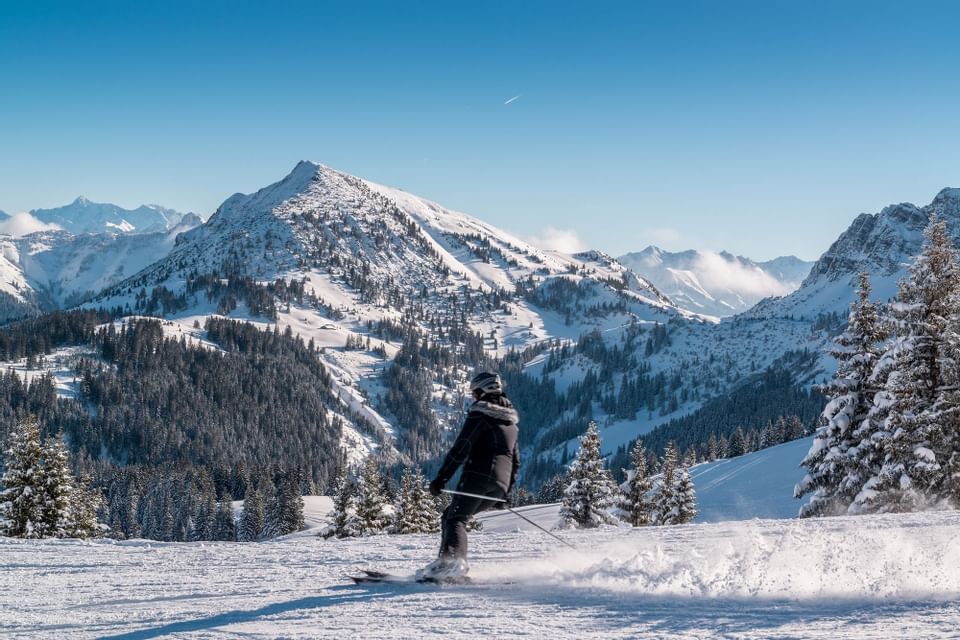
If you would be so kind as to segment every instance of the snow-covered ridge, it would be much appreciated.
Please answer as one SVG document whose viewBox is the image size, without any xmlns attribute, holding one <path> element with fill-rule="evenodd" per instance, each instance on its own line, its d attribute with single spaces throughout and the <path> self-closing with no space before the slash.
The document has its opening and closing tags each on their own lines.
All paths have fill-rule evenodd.
<svg viewBox="0 0 960 640">
<path fill-rule="evenodd" d="M 725 252 L 694 251 L 668 252 L 651 245 L 642 251 L 621 256 L 618 261 L 652 283 L 677 305 L 692 312 L 721 317 L 729 316 L 746 310 L 765 297 L 785 295 L 798 288 L 813 264 L 791 256 L 785 256 L 766 262 L 757 262 Z"/>
<path fill-rule="evenodd" d="M 910 203 L 902 203 L 888 206 L 878 213 L 859 215 L 812 267 L 809 274 L 798 290 L 780 300 L 766 301 L 750 312 L 751 316 L 759 317 L 804 315 L 811 318 L 821 313 L 839 313 L 845 316 L 853 297 L 859 272 L 869 272 L 875 300 L 887 300 L 896 295 L 898 282 L 905 275 L 905 267 L 919 252 L 923 237 L 922 232 L 933 212 L 944 219 L 955 243 L 960 244 L 960 188 L 945 188 L 938 193 L 930 204 L 920 207 Z"/>
<path fill-rule="evenodd" d="M 56 225 L 60 228 L 74 234 L 91 233 L 151 233 L 168 231 L 181 224 L 186 216 L 191 216 L 191 220 L 197 218 L 196 214 L 186 214 L 158 205 L 142 205 L 134 209 L 128 209 L 109 203 L 95 203 L 80 195 L 71 203 L 60 207 L 49 209 L 34 209 L 29 213 L 35 218 L 44 223 Z"/>
</svg>

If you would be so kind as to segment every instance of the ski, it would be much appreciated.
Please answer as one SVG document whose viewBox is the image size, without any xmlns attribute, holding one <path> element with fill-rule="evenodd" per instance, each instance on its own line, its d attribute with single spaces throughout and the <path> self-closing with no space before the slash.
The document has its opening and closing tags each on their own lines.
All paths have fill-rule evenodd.
<svg viewBox="0 0 960 640">
<path fill-rule="evenodd" d="M 432 578 L 417 579 L 415 575 L 397 575 L 379 571 L 369 570 L 361 570 L 361 575 L 351 575 L 347 576 L 356 584 L 417 584 L 440 585 L 463 585 L 472 583 L 470 578 L 465 576 L 460 578 L 452 579 L 444 579 L 440 580 Z"/>
</svg>

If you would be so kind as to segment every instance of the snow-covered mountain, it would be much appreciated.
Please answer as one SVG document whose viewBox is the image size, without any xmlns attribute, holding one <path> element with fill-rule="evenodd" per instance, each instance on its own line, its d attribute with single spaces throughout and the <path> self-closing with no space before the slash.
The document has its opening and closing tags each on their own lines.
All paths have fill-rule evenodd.
<svg viewBox="0 0 960 640">
<path fill-rule="evenodd" d="M 792 256 L 786 256 L 760 263 L 725 252 L 720 253 L 691 250 L 680 252 L 667 252 L 653 245 L 641 251 L 619 257 L 618 261 L 652 283 L 681 308 L 697 313 L 720 317 L 730 316 L 748 309 L 762 299 L 771 296 L 782 296 L 798 288 L 813 264 Z"/>
<path fill-rule="evenodd" d="M 920 207 L 908 202 L 888 206 L 878 213 L 859 215 L 812 267 L 799 289 L 781 299 L 764 301 L 747 315 L 754 317 L 787 316 L 812 318 L 824 313 L 836 313 L 845 318 L 850 303 L 853 299 L 857 275 L 861 272 L 870 273 L 874 300 L 888 300 L 896 295 L 898 282 L 905 276 L 907 264 L 919 253 L 923 238 L 923 230 L 933 212 L 944 219 L 956 242 L 960 245 L 960 188 L 945 188 L 938 193 L 930 204 Z"/>
<path fill-rule="evenodd" d="M 168 231 L 181 224 L 185 216 L 190 216 L 186 223 L 196 227 L 197 214 L 185 214 L 157 205 L 143 205 L 131 210 L 109 203 L 95 203 L 80 195 L 72 203 L 52 209 L 35 209 L 30 212 L 36 219 L 48 224 L 55 224 L 62 229 L 74 234 L 91 233 L 151 233 Z"/>
<path fill-rule="evenodd" d="M 282 180 L 250 195 L 237 194 L 227 199 L 204 225 L 182 235 L 168 256 L 104 292 L 91 306 L 126 306 L 136 312 L 139 292 L 158 288 L 185 299 L 180 316 L 192 320 L 223 307 L 205 297 L 196 280 L 200 276 L 223 280 L 242 276 L 264 283 L 282 280 L 303 288 L 302 299 L 281 306 L 276 321 L 326 349 L 321 357 L 342 385 L 342 394 L 373 423 L 390 432 L 396 418 L 376 400 L 384 396 L 384 358 L 390 360 L 414 333 L 445 343 L 451 332 L 458 335 L 448 348 L 459 354 L 470 335 L 482 335 L 482 349 L 490 356 L 501 356 L 555 339 L 574 340 L 591 330 L 609 331 L 635 323 L 662 324 L 678 319 L 703 320 L 672 305 L 655 287 L 600 251 L 590 251 L 574 255 L 542 250 L 477 219 L 400 190 L 372 183 L 315 163 L 301 162 Z M 441 423 L 453 427 L 462 417 L 462 386 L 470 371 L 455 363 L 439 371 L 432 404 Z M 359 343 L 379 346 L 378 350 L 350 348 Z M 251 319 L 241 299 L 237 313 Z"/>
<path fill-rule="evenodd" d="M 149 233 L 87 233 L 76 235 L 66 231 L 42 231 L 18 237 L 0 235 L 0 321 L 19 318 L 46 310 L 69 307 L 157 261 L 167 255 L 174 246 L 177 236 L 202 222 L 198 217 L 189 214 L 181 218 L 181 222 L 168 230 Z"/>
</svg>

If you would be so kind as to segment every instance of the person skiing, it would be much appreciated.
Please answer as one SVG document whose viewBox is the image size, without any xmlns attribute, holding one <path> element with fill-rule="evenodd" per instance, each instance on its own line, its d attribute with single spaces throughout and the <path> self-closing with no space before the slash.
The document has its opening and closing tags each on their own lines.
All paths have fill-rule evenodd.
<svg viewBox="0 0 960 640">
<path fill-rule="evenodd" d="M 520 464 L 518 445 L 518 414 L 505 394 L 500 375 L 485 371 L 475 375 L 469 383 L 474 400 L 462 429 L 447 455 L 436 477 L 429 485 L 431 495 L 439 496 L 447 483 L 462 464 L 463 470 L 457 487 L 458 491 L 505 500 L 512 489 Z M 453 580 L 464 577 L 468 573 L 466 524 L 476 514 L 505 503 L 456 495 L 443 513 L 441 523 L 442 536 L 438 558 L 416 573 L 419 580 Z"/>
</svg>

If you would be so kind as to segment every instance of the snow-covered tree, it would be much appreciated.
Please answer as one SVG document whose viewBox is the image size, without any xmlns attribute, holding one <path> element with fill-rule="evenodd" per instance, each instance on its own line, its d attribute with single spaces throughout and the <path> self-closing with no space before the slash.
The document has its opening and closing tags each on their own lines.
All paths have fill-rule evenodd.
<svg viewBox="0 0 960 640">
<path fill-rule="evenodd" d="M 357 524 L 355 501 L 356 503 L 356 488 L 344 471 L 343 471 L 337 478 L 333 500 L 333 519 L 330 529 L 326 535 L 335 536 L 339 538 L 357 536 L 359 532 Z"/>
<path fill-rule="evenodd" d="M 623 493 L 621 497 L 620 508 L 624 515 L 624 520 L 634 527 L 645 526 L 652 523 L 653 502 L 650 494 L 653 487 L 653 483 L 648 474 L 647 468 L 646 451 L 641 440 L 637 439 L 630 456 L 631 466 L 627 473 L 627 480 L 623 487 Z"/>
<path fill-rule="evenodd" d="M 219 541 L 235 541 L 237 538 L 237 530 L 235 517 L 233 511 L 231 494 L 225 494 L 222 500 L 218 503 L 215 514 L 215 522 L 213 539 Z"/>
<path fill-rule="evenodd" d="M 264 525 L 264 504 L 263 497 L 259 489 L 254 489 L 250 486 L 246 492 L 239 524 L 237 530 L 237 540 L 244 542 L 252 542 L 260 539 Z"/>
<path fill-rule="evenodd" d="M 73 534 L 73 505 L 77 497 L 75 493 L 75 479 L 69 468 L 69 455 L 63 441 L 58 438 L 49 438 L 42 449 L 42 475 L 41 482 L 43 494 L 43 515 L 42 526 L 38 532 L 38 537 L 67 537 Z"/>
<path fill-rule="evenodd" d="M 286 477 L 279 482 L 275 489 L 273 497 L 266 509 L 264 529 L 264 536 L 268 538 L 289 534 L 301 530 L 304 526 L 304 505 L 300 490 L 300 484 L 298 479 L 294 477 Z"/>
<path fill-rule="evenodd" d="M 558 473 L 542 483 L 536 494 L 535 502 L 542 504 L 559 502 L 562 500 L 565 488 L 568 483 L 568 479 L 565 473 Z"/>
<path fill-rule="evenodd" d="M 883 352 L 882 343 L 887 337 L 876 307 L 870 300 L 871 289 L 868 274 L 860 273 L 858 296 L 851 306 L 847 329 L 835 339 L 830 353 L 838 362 L 837 370 L 831 382 L 819 389 L 829 399 L 822 415 L 823 425 L 819 428 L 809 451 L 801 464 L 808 472 L 796 487 L 794 493 L 797 498 L 809 495 L 810 499 L 800 510 L 800 517 L 842 514 L 846 512 L 867 481 L 878 469 L 872 471 L 863 464 L 871 441 L 861 441 L 868 430 L 862 429 L 869 416 L 877 390 L 872 379 L 873 371 Z"/>
<path fill-rule="evenodd" d="M 584 436 L 580 437 L 580 448 L 569 470 L 569 483 L 565 491 L 561 505 L 560 515 L 568 525 L 583 528 L 592 528 L 604 523 L 616 523 L 616 518 L 609 512 L 615 504 L 618 489 L 600 455 L 600 438 L 596 423 L 591 421 Z"/>
<path fill-rule="evenodd" d="M 385 509 L 387 502 L 383 492 L 383 479 L 376 459 L 371 456 L 367 460 L 360 477 L 356 506 L 356 513 L 357 527 L 359 535 L 373 535 L 384 531 L 390 526 L 390 518 Z"/>
<path fill-rule="evenodd" d="M 954 402 L 951 371 L 957 371 L 957 359 L 947 337 L 948 326 L 957 312 L 957 296 L 960 279 L 956 253 L 944 222 L 933 215 L 924 233 L 925 239 L 921 251 L 901 283 L 897 302 L 892 308 L 897 336 L 893 368 L 885 386 L 892 400 L 885 427 L 889 436 L 884 442 L 885 453 L 883 465 L 875 481 L 870 482 L 870 503 L 876 511 L 911 511 L 939 502 L 942 498 L 946 464 L 953 450 L 957 421 L 957 406 Z"/>
<path fill-rule="evenodd" d="M 697 514 L 697 501 L 695 488 L 691 477 L 688 468 L 682 467 L 678 473 L 673 497 L 672 520 L 672 524 L 685 524 L 693 521 Z"/>
<path fill-rule="evenodd" d="M 394 531 L 401 534 L 429 533 L 437 531 L 439 527 L 439 515 L 435 502 L 427 489 L 427 483 L 419 468 L 414 471 L 406 468 L 402 477 L 401 488 L 396 507 Z"/>
<path fill-rule="evenodd" d="M 82 476 L 75 484 L 69 518 L 68 536 L 78 538 L 89 538 L 101 536 L 109 527 L 99 524 L 98 513 L 104 504 L 103 495 L 98 491 L 91 489 L 89 476 Z"/>
<path fill-rule="evenodd" d="M 729 456 L 732 457 L 743 455 L 749 451 L 749 444 L 745 433 L 742 427 L 738 425 L 730 441 L 729 450 Z"/>
<path fill-rule="evenodd" d="M 663 525 L 674 524 L 676 519 L 674 494 L 676 489 L 677 471 L 677 451 L 675 443 L 671 441 L 667 445 L 660 463 L 660 474 L 655 484 L 655 491 L 654 504 L 655 510 L 654 519 L 656 524 Z"/>
<path fill-rule="evenodd" d="M 0 484 L 4 488 L 0 494 L 0 534 L 12 537 L 39 538 L 45 534 L 45 497 L 43 465 L 43 456 L 38 423 L 34 417 L 30 416 L 23 419 L 11 434 L 9 444 L 5 452 L 5 472 Z"/>
</svg>

